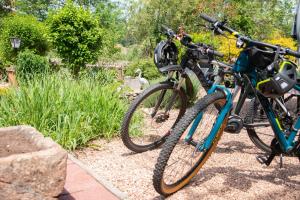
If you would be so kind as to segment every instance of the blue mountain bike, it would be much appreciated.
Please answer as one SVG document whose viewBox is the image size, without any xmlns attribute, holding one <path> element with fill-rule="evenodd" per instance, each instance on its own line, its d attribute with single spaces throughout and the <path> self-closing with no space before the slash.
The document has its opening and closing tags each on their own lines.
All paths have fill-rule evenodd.
<svg viewBox="0 0 300 200">
<path fill-rule="evenodd" d="M 263 164 L 270 165 L 275 156 L 280 155 L 284 155 L 300 157 L 300 140 L 297 134 L 300 127 L 300 117 L 292 118 L 285 107 L 279 99 L 288 91 L 293 88 L 300 91 L 296 81 L 297 75 L 295 71 L 296 65 L 284 57 L 288 55 L 300 58 L 300 53 L 278 46 L 253 40 L 240 34 L 234 30 L 226 26 L 224 22 L 220 22 L 206 15 L 201 15 L 202 18 L 211 23 L 214 30 L 220 32 L 227 31 L 237 38 L 237 46 L 243 49 L 231 72 L 235 79 L 236 85 L 242 88 L 243 93 L 238 103 L 240 106 L 244 104 L 246 97 L 252 96 L 260 103 L 274 133 L 274 138 L 270 144 L 271 152 L 264 157 L 258 157 L 258 161 Z M 232 92 L 222 85 L 215 84 L 208 92 L 208 94 L 187 111 L 171 132 L 170 136 L 167 140 L 162 149 L 156 163 L 153 178 L 153 184 L 156 191 L 162 195 L 166 196 L 176 192 L 186 185 L 195 176 L 205 163 L 215 149 L 230 116 L 233 105 L 233 99 L 237 94 L 237 89 Z M 281 108 L 275 108 L 271 101 L 277 102 L 276 106 Z M 243 125 L 250 127 L 254 125 L 250 123 Z M 289 117 L 289 123 L 285 122 Z M 284 117 L 281 116 L 285 113 Z"/>
</svg>

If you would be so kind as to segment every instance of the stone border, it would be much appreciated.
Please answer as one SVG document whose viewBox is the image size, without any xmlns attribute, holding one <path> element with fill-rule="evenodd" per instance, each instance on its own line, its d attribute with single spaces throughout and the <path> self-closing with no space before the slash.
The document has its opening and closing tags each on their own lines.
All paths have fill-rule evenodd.
<svg viewBox="0 0 300 200">
<path fill-rule="evenodd" d="M 126 194 L 118 189 L 109 182 L 106 180 L 105 180 L 98 175 L 89 168 L 79 160 L 75 157 L 69 153 L 68 156 L 68 158 L 80 167 L 90 175 L 97 181 L 113 194 L 120 199 L 124 199 L 128 196 Z"/>
</svg>

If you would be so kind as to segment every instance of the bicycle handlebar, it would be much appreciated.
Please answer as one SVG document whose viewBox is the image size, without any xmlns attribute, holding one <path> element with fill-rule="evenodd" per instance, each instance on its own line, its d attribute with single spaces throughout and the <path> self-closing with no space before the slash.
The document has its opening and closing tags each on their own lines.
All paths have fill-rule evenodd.
<svg viewBox="0 0 300 200">
<path fill-rule="evenodd" d="M 220 57 L 224 57 L 224 54 L 220 52 L 215 50 L 204 44 L 198 44 L 191 43 L 184 45 L 191 49 L 195 49 L 198 50 L 200 48 L 204 49 L 204 51 L 206 54 L 215 56 Z"/>
<path fill-rule="evenodd" d="M 266 43 L 259 41 L 253 40 L 248 37 L 242 35 L 238 33 L 238 32 L 231 28 L 226 26 L 224 22 L 220 22 L 217 20 L 205 14 L 200 14 L 200 17 L 209 22 L 213 24 L 214 28 L 220 29 L 226 31 L 245 42 L 250 43 L 256 46 L 263 47 L 265 47 L 273 49 L 275 51 L 279 48 L 280 48 L 280 52 L 281 54 L 290 55 L 295 57 L 300 58 L 300 52 L 297 52 L 292 50 L 288 48 L 281 47 L 277 45 L 273 45 L 268 43 Z"/>
<path fill-rule="evenodd" d="M 213 23 L 217 22 L 217 20 L 203 13 L 199 15 L 201 16 L 200 17 L 207 21 L 211 23 Z"/>
<path fill-rule="evenodd" d="M 182 39 L 180 40 L 183 45 L 189 48 L 198 50 L 199 48 L 204 47 L 206 53 L 210 55 L 218 56 L 219 57 L 224 57 L 224 54 L 215 50 L 212 49 L 208 46 L 204 44 L 202 44 L 198 45 L 191 42 L 191 39 L 189 35 L 185 34 L 184 35 L 183 37 L 187 37 L 187 40 Z M 172 38 L 176 38 L 177 36 L 173 30 L 164 25 L 161 26 L 163 30 L 167 36 Z"/>
<path fill-rule="evenodd" d="M 218 51 L 210 49 L 207 49 L 207 53 L 213 55 L 220 57 L 224 57 L 224 54 Z"/>
<path fill-rule="evenodd" d="M 164 25 L 163 25 L 160 27 L 164 30 L 163 31 L 168 37 L 175 38 L 176 36 L 175 32 L 171 29 Z"/>
</svg>

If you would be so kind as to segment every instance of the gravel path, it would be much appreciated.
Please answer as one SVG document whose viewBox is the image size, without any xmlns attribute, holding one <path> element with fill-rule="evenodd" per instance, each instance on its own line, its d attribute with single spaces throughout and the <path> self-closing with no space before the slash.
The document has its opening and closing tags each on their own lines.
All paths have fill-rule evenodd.
<svg viewBox="0 0 300 200">
<path fill-rule="evenodd" d="M 300 167 L 298 159 L 294 158 L 284 158 L 284 168 L 279 170 L 278 158 L 268 167 L 263 166 L 256 161 L 256 155 L 261 152 L 252 144 L 247 135 L 246 131 L 243 131 L 237 135 L 230 134 L 225 132 L 219 143 L 218 148 L 205 165 L 203 171 L 196 176 L 189 185 L 167 199 L 171 199 L 221 199 L 300 199 Z M 127 199 L 135 200 L 138 199 L 164 199 L 153 189 L 152 182 L 152 177 L 153 169 L 159 150 L 137 154 L 132 153 L 124 147 L 120 139 L 115 139 L 109 142 L 102 140 L 94 141 L 91 147 L 76 152 L 79 158 L 99 175 L 127 194 Z"/>
</svg>

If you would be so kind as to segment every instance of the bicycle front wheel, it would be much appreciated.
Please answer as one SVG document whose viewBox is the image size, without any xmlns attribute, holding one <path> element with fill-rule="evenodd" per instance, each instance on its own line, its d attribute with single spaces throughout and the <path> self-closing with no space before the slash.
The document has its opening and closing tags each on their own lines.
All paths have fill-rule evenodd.
<svg viewBox="0 0 300 200">
<path fill-rule="evenodd" d="M 154 149 L 163 144 L 170 133 L 170 130 L 175 124 L 184 114 L 187 106 L 187 97 L 183 89 L 179 90 L 175 89 L 173 82 L 167 82 L 154 85 L 147 89 L 134 100 L 124 117 L 121 129 L 121 137 L 124 144 L 127 148 L 137 153 L 139 153 Z"/>
<path fill-rule="evenodd" d="M 204 164 L 214 150 L 220 138 L 227 123 L 228 115 L 224 119 L 221 126 L 213 140 L 212 144 L 206 149 L 202 148 L 216 122 L 216 120 L 219 115 L 219 108 L 223 107 L 226 101 L 225 93 L 221 92 L 217 92 L 206 96 L 195 104 L 193 107 L 188 110 L 171 132 L 171 136 L 167 140 L 162 149 L 156 163 L 153 178 L 153 184 L 156 191 L 162 195 L 167 196 L 178 191 L 187 184 L 194 177 Z M 185 131 L 190 129 L 192 123 L 197 117 L 199 113 L 202 113 L 202 118 L 192 138 L 187 140 L 187 133 Z"/>
</svg>

